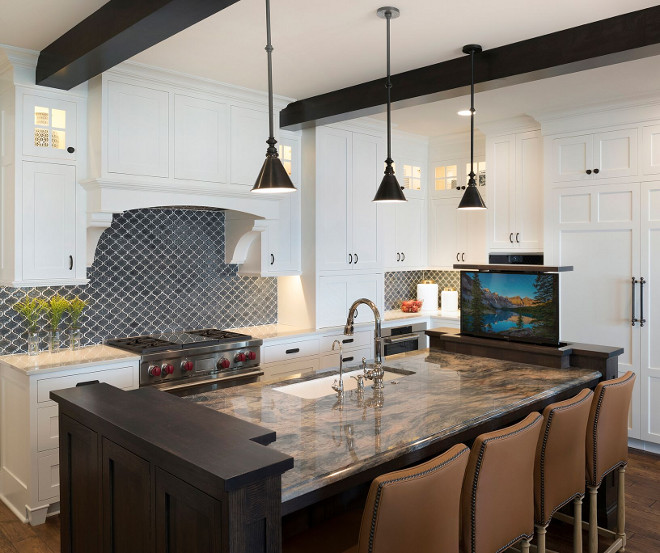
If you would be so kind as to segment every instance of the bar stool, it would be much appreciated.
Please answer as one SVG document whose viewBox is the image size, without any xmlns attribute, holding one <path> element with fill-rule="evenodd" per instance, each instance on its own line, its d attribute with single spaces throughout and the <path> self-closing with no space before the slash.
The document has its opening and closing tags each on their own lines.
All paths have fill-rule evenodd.
<svg viewBox="0 0 660 553">
<path fill-rule="evenodd" d="M 628 458 L 628 416 L 635 378 L 635 374 L 629 371 L 621 377 L 599 383 L 595 390 L 588 421 L 586 440 L 586 457 L 587 487 L 589 491 L 589 553 L 598 553 L 597 497 L 598 489 L 605 476 L 617 469 L 619 477 L 617 492 L 618 499 L 617 512 L 617 533 L 601 528 L 604 534 L 614 536 L 615 541 L 605 552 L 625 551 L 626 542 L 625 527 L 625 469 Z"/>
<path fill-rule="evenodd" d="M 490 433 L 480 435 L 473 444 L 463 485 L 462 498 L 463 553 L 499 553 L 522 540 L 522 551 L 528 553 L 534 530 L 534 465 L 536 449 L 543 417 L 538 413 L 533 413 L 515 425 Z"/>
<path fill-rule="evenodd" d="M 585 450 L 583 443 L 590 411 L 592 394 L 591 390 L 585 389 L 573 398 L 549 405 L 543 410 L 543 422 L 537 447 L 534 478 L 534 513 L 538 553 L 545 553 L 545 541 L 546 529 L 556 511 L 571 501 L 574 501 L 574 525 L 573 548 L 575 553 L 582 553 L 582 527 L 581 518 L 585 476 Z"/>
<path fill-rule="evenodd" d="M 347 549 L 337 545 L 337 538 L 346 530 L 330 521 L 318 528 L 314 528 L 285 543 L 283 549 L 284 553 L 393 553 L 430 553 L 440 551 L 444 553 L 459 553 L 459 525 L 461 488 L 470 450 L 464 444 L 458 444 L 439 456 L 412 468 L 396 471 L 377 477 L 371 484 L 362 516 L 357 545 Z"/>
</svg>

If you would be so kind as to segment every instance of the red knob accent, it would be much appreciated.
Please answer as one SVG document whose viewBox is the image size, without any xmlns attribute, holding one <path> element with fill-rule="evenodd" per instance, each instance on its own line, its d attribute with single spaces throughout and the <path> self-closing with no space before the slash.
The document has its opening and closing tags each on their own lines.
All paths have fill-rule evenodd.
<svg viewBox="0 0 660 553">
<path fill-rule="evenodd" d="M 222 358 L 219 364 L 222 369 L 227 369 L 229 368 L 231 364 L 229 360 L 225 358 Z"/>
<path fill-rule="evenodd" d="M 256 353 L 252 351 L 251 351 L 247 353 L 247 358 L 252 361 L 256 359 Z"/>
<path fill-rule="evenodd" d="M 149 375 L 154 376 L 160 376 L 161 374 L 161 370 L 160 366 L 156 366 L 158 365 L 150 367 L 148 371 Z"/>
<path fill-rule="evenodd" d="M 244 362 L 246 359 L 246 357 L 244 353 L 240 353 L 236 355 L 235 360 L 237 362 Z"/>
<path fill-rule="evenodd" d="M 172 365 L 168 364 L 162 367 L 164 374 L 173 374 L 174 370 L 174 368 Z"/>
<path fill-rule="evenodd" d="M 182 368 L 185 372 L 189 372 L 193 370 L 193 362 L 188 360 L 189 361 L 186 361 L 182 362 Z"/>
</svg>

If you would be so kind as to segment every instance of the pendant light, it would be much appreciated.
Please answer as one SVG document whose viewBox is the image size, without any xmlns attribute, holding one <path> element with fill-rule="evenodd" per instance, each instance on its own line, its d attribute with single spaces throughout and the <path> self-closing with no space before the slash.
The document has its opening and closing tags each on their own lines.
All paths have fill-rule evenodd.
<svg viewBox="0 0 660 553">
<path fill-rule="evenodd" d="M 272 60 L 272 54 L 273 48 L 271 42 L 270 13 L 270 0 L 266 0 L 266 15 L 267 43 L 266 47 L 268 62 L 268 90 L 269 112 L 269 137 L 266 142 L 268 146 L 265 160 L 254 185 L 251 192 L 256 193 L 282 193 L 293 192 L 297 191 L 280 160 L 275 146 L 277 142 L 274 137 L 273 110 Z"/>
<path fill-rule="evenodd" d="M 377 10 L 378 17 L 386 19 L 387 25 L 387 79 L 386 83 L 387 95 L 387 158 L 385 161 L 386 165 L 384 176 L 373 200 L 375 202 L 391 203 L 407 201 L 397 180 L 394 174 L 393 161 L 391 157 L 391 90 L 390 59 L 390 23 L 391 19 L 399 17 L 400 13 L 399 9 L 392 7 L 382 7 Z"/>
<path fill-rule="evenodd" d="M 471 168 L 467 187 L 457 209 L 474 210 L 486 209 L 486 206 L 480 194 L 475 180 L 474 165 L 474 121 L 475 117 L 474 98 L 474 54 L 482 52 L 482 46 L 475 44 L 470 44 L 463 47 L 463 52 L 470 55 L 471 61 L 471 106 L 470 110 L 471 114 Z"/>
</svg>

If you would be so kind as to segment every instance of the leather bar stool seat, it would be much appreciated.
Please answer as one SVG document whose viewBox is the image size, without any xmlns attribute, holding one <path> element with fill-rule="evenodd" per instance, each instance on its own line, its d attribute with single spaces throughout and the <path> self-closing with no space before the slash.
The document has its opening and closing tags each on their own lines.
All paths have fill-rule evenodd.
<svg viewBox="0 0 660 553">
<path fill-rule="evenodd" d="M 462 501 L 463 553 L 499 553 L 522 540 L 522 550 L 527 552 L 534 530 L 534 472 L 535 456 L 542 420 L 540 413 L 533 413 L 515 425 L 493 432 L 480 435 L 473 444 L 463 486 Z"/>
<path fill-rule="evenodd" d="M 543 421 L 536 452 L 534 480 L 534 513 L 538 552 L 545 553 L 545 539 L 546 529 L 556 511 L 570 502 L 574 501 L 575 528 L 573 548 L 575 553 L 582 553 L 582 539 L 581 522 L 582 500 L 585 490 L 585 453 L 584 442 L 591 406 L 592 390 L 586 389 L 570 399 L 549 405 L 543 410 Z"/>
<path fill-rule="evenodd" d="M 339 535 L 347 530 L 329 521 L 320 528 L 314 528 L 284 543 L 283 553 L 438 553 L 459 553 L 461 488 L 470 451 L 465 445 L 459 444 L 431 460 L 411 468 L 393 472 L 377 477 L 371 484 L 362 516 L 357 544 L 348 549 L 333 543 L 332 534 Z"/>
</svg>

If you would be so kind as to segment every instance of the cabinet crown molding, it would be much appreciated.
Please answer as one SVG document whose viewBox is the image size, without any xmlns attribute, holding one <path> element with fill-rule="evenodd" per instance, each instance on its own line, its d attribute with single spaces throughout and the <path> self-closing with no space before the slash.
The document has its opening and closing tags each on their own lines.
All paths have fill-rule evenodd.
<svg viewBox="0 0 660 553">
<path fill-rule="evenodd" d="M 539 130 L 541 126 L 539 122 L 529 115 L 523 115 L 515 117 L 487 123 L 478 124 L 478 128 L 486 135 L 505 134 L 510 134 L 536 130 Z"/>
</svg>

